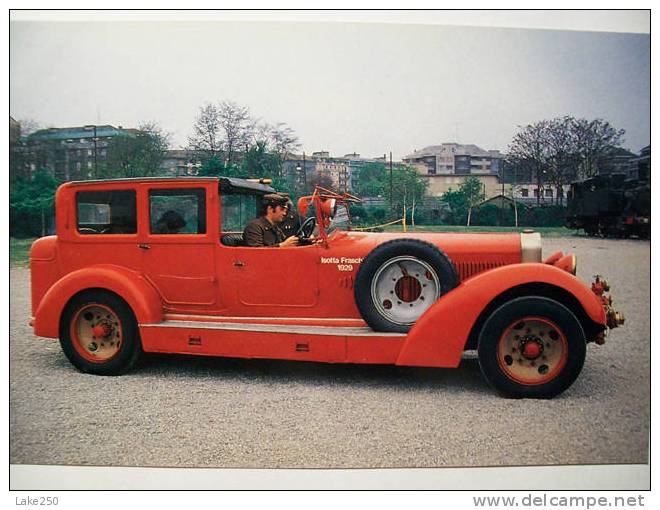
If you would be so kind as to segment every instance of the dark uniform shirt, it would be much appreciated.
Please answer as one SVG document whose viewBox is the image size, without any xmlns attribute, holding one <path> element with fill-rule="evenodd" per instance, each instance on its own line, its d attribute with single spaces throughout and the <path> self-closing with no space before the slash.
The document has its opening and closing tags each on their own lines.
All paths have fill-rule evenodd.
<svg viewBox="0 0 660 510">
<path fill-rule="evenodd" d="M 281 229 L 285 236 L 286 239 L 291 236 L 295 236 L 300 228 L 302 221 L 300 215 L 295 211 L 290 209 L 287 213 L 284 219 L 278 226 Z"/>
<path fill-rule="evenodd" d="M 243 240 L 246 246 L 258 247 L 269 246 L 274 246 L 284 241 L 286 237 L 279 227 L 271 224 L 265 216 L 260 216 L 249 223 L 245 228 L 243 234 Z"/>
</svg>

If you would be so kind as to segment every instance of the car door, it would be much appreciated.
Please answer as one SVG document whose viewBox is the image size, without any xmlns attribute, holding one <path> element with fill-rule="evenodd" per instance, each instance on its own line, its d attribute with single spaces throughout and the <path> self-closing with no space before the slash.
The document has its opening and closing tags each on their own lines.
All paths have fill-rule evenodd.
<svg viewBox="0 0 660 510">
<path fill-rule="evenodd" d="M 270 247 L 259 248 L 242 246 L 231 249 L 230 259 L 238 293 L 238 299 L 241 305 L 249 307 L 276 307 L 284 309 L 314 307 L 318 302 L 318 245 L 296 246 L 284 248 Z"/>
<path fill-rule="evenodd" d="M 207 186 L 190 183 L 157 183 L 146 188 L 144 198 L 147 204 L 147 216 L 139 245 L 143 254 L 143 272 L 158 290 L 168 308 L 185 309 L 212 305 L 216 302 L 217 288 L 214 254 L 215 236 L 211 236 L 207 208 Z"/>
<path fill-rule="evenodd" d="M 234 304 L 236 313 L 243 315 L 264 315 L 281 313 L 291 316 L 296 315 L 295 309 L 314 307 L 317 303 L 319 294 L 318 281 L 318 273 L 319 249 L 317 245 L 287 247 L 289 248 L 232 246 L 220 242 L 218 268 L 220 279 L 229 274 L 232 282 L 232 295 L 221 301 Z M 257 216 L 259 205 L 259 195 L 233 193 L 221 195 L 221 240 L 230 237 L 239 240 L 246 224 Z"/>
</svg>

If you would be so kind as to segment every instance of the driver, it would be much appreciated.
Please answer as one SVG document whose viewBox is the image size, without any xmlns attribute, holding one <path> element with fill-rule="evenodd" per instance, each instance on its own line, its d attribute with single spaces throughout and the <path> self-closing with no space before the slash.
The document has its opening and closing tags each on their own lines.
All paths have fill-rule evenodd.
<svg viewBox="0 0 660 510">
<path fill-rule="evenodd" d="M 262 214 L 257 218 L 251 221 L 245 228 L 243 234 L 243 239 L 246 246 L 257 247 L 282 247 L 295 246 L 299 244 L 299 239 L 295 236 L 286 236 L 279 226 L 285 217 L 288 211 L 287 198 L 281 195 L 273 193 L 264 195 L 262 199 Z"/>
</svg>

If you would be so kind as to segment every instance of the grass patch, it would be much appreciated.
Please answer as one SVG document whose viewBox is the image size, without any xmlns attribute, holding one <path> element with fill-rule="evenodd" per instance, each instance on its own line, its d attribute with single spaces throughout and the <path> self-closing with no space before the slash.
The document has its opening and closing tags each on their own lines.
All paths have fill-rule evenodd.
<svg viewBox="0 0 660 510">
<path fill-rule="evenodd" d="M 539 233 L 544 237 L 557 237 L 578 236 L 577 231 L 563 227 L 523 227 L 491 226 L 469 226 L 441 225 L 419 225 L 414 228 L 408 226 L 407 231 L 420 233 L 425 232 L 442 233 L 440 232 L 462 233 L 495 232 L 519 233 L 526 229 L 531 229 L 535 232 Z M 403 232 L 402 226 L 398 224 L 385 227 L 383 231 L 390 232 Z"/>
<path fill-rule="evenodd" d="M 29 260 L 29 251 L 32 244 L 35 240 L 35 238 L 19 239 L 10 237 L 10 265 L 13 267 L 27 267 Z"/>
</svg>

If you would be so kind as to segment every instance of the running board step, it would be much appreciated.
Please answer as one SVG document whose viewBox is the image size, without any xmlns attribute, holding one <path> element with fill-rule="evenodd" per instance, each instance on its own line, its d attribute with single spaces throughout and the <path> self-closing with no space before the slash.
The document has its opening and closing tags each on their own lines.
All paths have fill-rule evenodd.
<svg viewBox="0 0 660 510">
<path fill-rule="evenodd" d="M 405 337 L 406 333 L 391 333 L 377 332 L 368 327 L 347 327 L 325 326 L 293 325 L 260 324 L 248 323 L 210 322 L 167 320 L 159 323 L 147 324 L 140 324 L 140 328 L 173 328 L 196 329 L 228 330 L 233 331 L 260 332 L 268 333 L 337 336 L 348 336 L 385 337 Z"/>
</svg>

